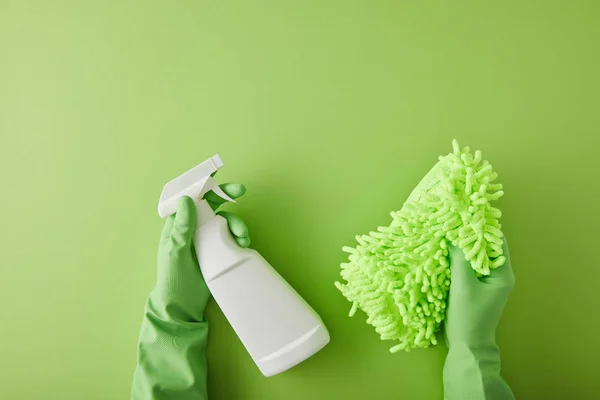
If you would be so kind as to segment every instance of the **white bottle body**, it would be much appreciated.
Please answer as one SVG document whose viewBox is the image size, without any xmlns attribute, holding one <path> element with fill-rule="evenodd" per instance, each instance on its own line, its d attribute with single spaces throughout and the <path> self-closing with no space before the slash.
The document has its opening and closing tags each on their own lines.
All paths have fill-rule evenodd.
<svg viewBox="0 0 600 400">
<path fill-rule="evenodd" d="M 206 210 L 208 206 L 205 201 L 200 201 L 197 207 L 198 223 L 195 233 L 195 247 L 201 270 L 212 295 L 251 356 L 263 374 L 269 376 L 285 371 L 316 353 L 329 342 L 329 334 L 319 316 L 269 264 L 256 250 L 241 248 L 235 241 L 224 218 Z"/>
</svg>

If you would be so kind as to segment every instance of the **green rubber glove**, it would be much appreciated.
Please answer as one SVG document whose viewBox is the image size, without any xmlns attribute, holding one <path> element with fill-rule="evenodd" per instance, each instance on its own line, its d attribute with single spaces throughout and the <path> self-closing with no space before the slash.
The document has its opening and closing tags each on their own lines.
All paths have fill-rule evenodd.
<svg viewBox="0 0 600 400">
<path fill-rule="evenodd" d="M 190 197 L 182 197 L 179 202 L 176 214 L 168 217 L 161 236 L 158 254 L 158 277 L 156 285 L 151 292 L 147 301 L 138 344 L 138 355 L 131 396 L 132 400 L 193 399 L 198 400 L 207 399 L 206 377 L 207 373 L 206 352 L 208 325 L 204 318 L 204 312 L 210 293 L 200 271 L 193 245 L 193 235 L 196 223 L 195 205 Z M 227 219 L 229 227 L 237 242 L 244 247 L 250 246 L 247 227 L 242 220 L 233 214 L 220 212 L 223 217 Z M 238 184 L 225 184 L 220 187 L 233 199 L 245 194 L 245 186 Z M 224 201 L 210 191 L 205 197 L 214 210 Z"/>
<path fill-rule="evenodd" d="M 514 399 L 513 393 L 500 374 L 501 366 L 500 353 L 495 341 L 496 329 L 514 283 L 514 277 L 506 240 L 504 237 L 504 254 L 507 259 L 504 265 L 492 271 L 489 276 L 478 278 L 461 250 L 450 245 L 450 258 L 451 280 L 445 329 L 446 342 L 449 350 L 444 369 L 444 399 L 449 400 L 497 400 Z"/>
</svg>

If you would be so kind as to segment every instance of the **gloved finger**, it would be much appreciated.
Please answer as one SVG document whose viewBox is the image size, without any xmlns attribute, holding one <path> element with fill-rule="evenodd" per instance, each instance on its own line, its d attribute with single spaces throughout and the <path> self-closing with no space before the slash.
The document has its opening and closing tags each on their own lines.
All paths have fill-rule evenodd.
<svg viewBox="0 0 600 400">
<path fill-rule="evenodd" d="M 182 196 L 179 200 L 177 212 L 176 212 L 170 237 L 173 242 L 174 243 L 181 248 L 190 248 L 196 223 L 196 211 L 194 202 L 189 196 Z"/>
<path fill-rule="evenodd" d="M 449 251 L 449 260 L 451 272 L 451 285 L 457 283 L 463 283 L 467 284 L 477 282 L 477 276 L 469 261 L 466 260 L 463 251 L 459 248 L 450 244 L 448 245 Z"/>
<path fill-rule="evenodd" d="M 503 237 L 503 254 L 502 256 L 506 258 L 506 260 L 503 265 L 490 271 L 490 275 L 482 278 L 480 280 L 485 283 L 513 287 L 515 280 L 514 274 L 511 263 L 509 251 L 507 242 L 506 237 Z"/>
<path fill-rule="evenodd" d="M 244 195 L 246 191 L 245 185 L 241 184 L 229 183 L 218 185 L 227 195 L 234 199 L 238 198 Z M 204 196 L 204 198 L 209 204 L 213 210 L 215 210 L 226 201 L 212 191 L 208 191 Z"/>
<path fill-rule="evenodd" d="M 163 229 L 161 233 L 161 238 L 160 240 L 161 244 L 168 240 L 170 237 L 173 225 L 173 223 L 175 216 L 171 215 L 166 218 L 165 223 Z"/>
<path fill-rule="evenodd" d="M 237 215 L 233 213 L 223 211 L 217 214 L 221 216 L 227 220 L 229 229 L 238 243 L 242 247 L 247 247 L 250 245 L 250 241 L 249 234 L 247 226 L 243 220 Z"/>
<path fill-rule="evenodd" d="M 243 248 L 247 248 L 250 246 L 251 242 L 249 235 L 248 237 L 235 237 L 235 239 L 239 246 Z"/>
</svg>

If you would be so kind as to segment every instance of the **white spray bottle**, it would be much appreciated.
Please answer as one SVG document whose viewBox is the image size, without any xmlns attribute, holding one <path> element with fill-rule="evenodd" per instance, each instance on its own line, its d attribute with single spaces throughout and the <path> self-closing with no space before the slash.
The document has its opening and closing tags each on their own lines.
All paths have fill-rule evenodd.
<svg viewBox="0 0 600 400">
<path fill-rule="evenodd" d="M 329 334 L 320 317 L 270 265 L 257 251 L 238 246 L 229 230 L 227 220 L 216 214 L 202 196 L 211 190 L 225 200 L 235 201 L 220 189 L 211 176 L 223 163 L 220 157 L 216 155 L 165 185 L 160 198 L 158 209 L 159 215 L 164 218 L 176 211 L 180 196 L 188 196 L 195 200 L 197 211 L 197 223 L 194 240 L 197 256 L 203 276 L 212 295 L 262 373 L 266 376 L 271 376 L 289 369 L 316 353 L 329 342 Z"/>
</svg>

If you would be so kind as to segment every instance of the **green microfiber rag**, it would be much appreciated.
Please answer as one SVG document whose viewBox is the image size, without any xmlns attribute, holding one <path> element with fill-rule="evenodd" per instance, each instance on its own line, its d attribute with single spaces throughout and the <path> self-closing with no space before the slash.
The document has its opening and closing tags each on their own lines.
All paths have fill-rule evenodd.
<svg viewBox="0 0 600 400">
<path fill-rule="evenodd" d="M 412 192 L 400 211 L 392 212 L 393 223 L 367 235 L 356 236 L 358 244 L 355 248 L 347 247 L 342 249 L 349 254 L 349 262 L 342 264 L 341 276 L 347 283 L 335 282 L 336 286 L 352 304 L 350 317 L 360 308 L 367 314 L 367 323 L 372 325 L 383 340 L 392 340 L 400 342 L 389 350 L 393 352 L 438 344 L 435 335 L 445 318 L 446 301 L 450 284 L 450 272 L 448 258 L 448 242 L 460 248 L 479 276 L 488 275 L 491 269 L 502 266 L 506 258 L 502 255 L 503 235 L 499 221 L 502 212 L 489 203 L 503 196 L 502 185 L 492 183 L 497 177 L 490 164 L 482 159 L 480 150 L 472 154 L 468 146 L 461 150 L 455 139 L 452 153 L 439 157 L 439 161 Z"/>
</svg>

